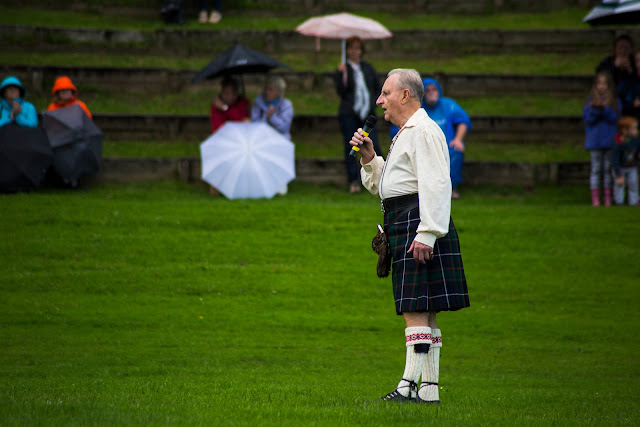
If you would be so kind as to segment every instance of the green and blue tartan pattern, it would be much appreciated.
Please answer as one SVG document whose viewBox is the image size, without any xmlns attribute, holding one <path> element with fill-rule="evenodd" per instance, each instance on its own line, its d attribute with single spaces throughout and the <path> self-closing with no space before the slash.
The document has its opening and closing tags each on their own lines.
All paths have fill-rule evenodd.
<svg viewBox="0 0 640 427">
<path fill-rule="evenodd" d="M 424 264 L 417 263 L 412 255 L 407 252 L 415 236 L 420 222 L 419 207 L 404 213 L 400 210 L 385 214 L 385 224 L 393 224 L 388 228 L 392 258 L 392 276 L 393 290 L 397 315 L 404 312 L 443 311 L 453 311 L 461 309 L 470 305 L 457 231 L 451 218 L 447 235 L 437 240 L 434 246 L 434 258 Z M 398 213 L 403 215 L 399 218 L 394 218 Z"/>
</svg>

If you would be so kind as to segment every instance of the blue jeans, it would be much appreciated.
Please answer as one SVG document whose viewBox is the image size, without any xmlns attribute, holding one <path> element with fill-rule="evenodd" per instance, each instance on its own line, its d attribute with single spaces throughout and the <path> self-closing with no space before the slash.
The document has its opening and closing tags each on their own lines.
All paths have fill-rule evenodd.
<svg viewBox="0 0 640 427">
<path fill-rule="evenodd" d="M 353 136 L 354 132 L 359 128 L 364 126 L 365 120 L 360 119 L 357 115 L 353 114 L 354 115 L 339 115 L 338 118 L 341 131 L 343 135 L 345 164 L 349 183 L 358 183 L 360 180 L 360 173 L 359 160 L 355 157 L 349 154 L 352 148 L 349 142 Z M 377 129 L 374 128 L 369 136 L 373 143 L 374 149 L 377 155 L 382 155 L 382 152 L 379 146 Z"/>
</svg>

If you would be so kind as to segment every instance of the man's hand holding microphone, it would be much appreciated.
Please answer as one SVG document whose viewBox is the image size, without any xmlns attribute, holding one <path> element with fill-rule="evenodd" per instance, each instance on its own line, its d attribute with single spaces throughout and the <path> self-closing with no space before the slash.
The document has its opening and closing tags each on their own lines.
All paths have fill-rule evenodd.
<svg viewBox="0 0 640 427">
<path fill-rule="evenodd" d="M 358 151 L 361 155 L 363 165 L 364 164 L 368 163 L 374 158 L 376 154 L 374 149 L 372 140 L 368 136 L 375 126 L 377 119 L 374 115 L 370 115 L 365 123 L 364 128 L 359 128 L 354 134 L 350 142 L 352 146 L 351 155 L 355 156 Z"/>
</svg>

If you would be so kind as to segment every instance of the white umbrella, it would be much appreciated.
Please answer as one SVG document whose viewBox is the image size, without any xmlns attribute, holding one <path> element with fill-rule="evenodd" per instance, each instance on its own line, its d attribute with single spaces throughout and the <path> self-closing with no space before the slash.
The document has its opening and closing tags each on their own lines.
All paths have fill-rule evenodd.
<svg viewBox="0 0 640 427">
<path fill-rule="evenodd" d="M 380 39 L 392 37 L 392 33 L 386 29 L 383 25 L 373 19 L 359 16 L 348 13 L 334 14 L 310 18 L 301 24 L 296 28 L 296 32 L 306 35 L 316 37 L 316 50 L 318 51 L 320 47 L 319 38 L 342 39 L 342 62 L 345 63 L 345 40 L 353 36 L 357 36 L 363 39 Z"/>
<path fill-rule="evenodd" d="M 212 185 L 228 198 L 232 199 L 255 198 L 271 198 L 289 182 L 295 178 L 294 144 L 267 124 L 260 122 L 251 123 L 227 122 L 200 145 L 202 165 L 202 179 Z"/>
<path fill-rule="evenodd" d="M 640 0 L 604 0 L 592 9 L 582 22 L 587 22 L 592 25 L 625 24 L 635 24 L 640 23 Z"/>
</svg>

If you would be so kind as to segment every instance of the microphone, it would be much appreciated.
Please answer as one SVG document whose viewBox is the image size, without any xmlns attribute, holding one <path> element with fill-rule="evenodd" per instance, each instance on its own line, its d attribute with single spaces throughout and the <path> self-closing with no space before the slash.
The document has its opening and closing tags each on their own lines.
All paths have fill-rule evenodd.
<svg viewBox="0 0 640 427">
<path fill-rule="evenodd" d="M 367 119 L 362 129 L 363 131 L 363 136 L 368 137 L 370 133 L 373 129 L 375 126 L 377 121 L 377 117 L 374 115 L 370 115 Z M 359 146 L 353 146 L 349 154 L 355 157 L 357 152 L 361 150 Z"/>
</svg>

